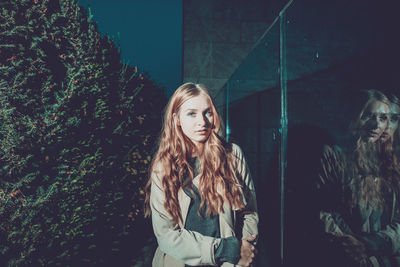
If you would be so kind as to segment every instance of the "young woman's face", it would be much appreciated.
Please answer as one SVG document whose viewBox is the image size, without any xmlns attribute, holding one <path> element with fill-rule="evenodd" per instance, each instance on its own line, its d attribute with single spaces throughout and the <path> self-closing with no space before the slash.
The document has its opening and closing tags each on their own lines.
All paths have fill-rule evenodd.
<svg viewBox="0 0 400 267">
<path fill-rule="evenodd" d="M 388 118 L 390 110 L 390 106 L 383 102 L 375 100 L 370 103 L 365 110 L 359 122 L 359 128 L 361 137 L 364 141 L 373 142 L 377 141 L 381 136 L 384 131 L 388 126 Z"/>
<path fill-rule="evenodd" d="M 397 104 L 392 104 L 390 108 L 390 112 L 388 120 L 388 125 L 384 131 L 381 136 L 381 140 L 385 142 L 389 139 L 393 137 L 394 134 L 398 127 L 399 120 L 400 108 Z"/>
<path fill-rule="evenodd" d="M 201 94 L 197 96 L 189 99 L 183 103 L 178 114 L 174 116 L 178 118 L 178 126 L 180 126 L 185 136 L 188 137 L 196 146 L 203 144 L 208 138 L 210 134 L 214 124 L 214 114 L 212 114 L 211 104 L 207 96 Z"/>
</svg>

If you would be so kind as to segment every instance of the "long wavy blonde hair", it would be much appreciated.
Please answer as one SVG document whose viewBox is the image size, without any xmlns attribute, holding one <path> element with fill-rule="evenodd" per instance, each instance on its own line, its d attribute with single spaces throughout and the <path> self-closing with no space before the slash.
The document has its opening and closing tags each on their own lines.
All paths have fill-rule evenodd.
<svg viewBox="0 0 400 267">
<path fill-rule="evenodd" d="M 200 165 L 199 190 L 201 197 L 200 211 L 206 205 L 206 215 L 208 216 L 217 214 L 223 210 L 223 204 L 226 200 L 232 207 L 243 208 L 242 196 L 240 186 L 237 181 L 235 170 L 235 161 L 231 149 L 231 145 L 227 144 L 221 136 L 221 122 L 214 104 L 207 89 L 203 85 L 191 83 L 185 83 L 176 90 L 166 107 L 161 135 L 160 134 L 158 150 L 150 165 L 149 174 L 149 179 L 145 187 L 146 198 L 145 199 L 145 216 L 151 215 L 150 204 L 150 192 L 152 180 L 152 174 L 156 166 L 161 166 L 162 171 L 161 178 L 163 188 L 165 196 L 164 206 L 172 218 L 175 223 L 183 221 L 178 198 L 178 191 L 183 187 L 191 184 L 194 177 L 194 172 L 193 168 L 189 162 L 192 157 L 192 152 L 195 151 L 195 146 L 189 138 L 185 136 L 180 126 L 178 126 L 173 114 L 179 114 L 182 104 L 186 101 L 192 98 L 200 95 L 204 95 L 209 99 L 213 118 L 213 122 L 211 134 L 205 142 L 203 152 L 197 155 Z"/>
<path fill-rule="evenodd" d="M 379 209 L 384 207 L 386 199 L 384 198 L 385 192 L 393 190 L 398 190 L 400 182 L 400 171 L 396 154 L 394 152 L 396 144 L 391 137 L 386 143 L 379 140 L 373 143 L 369 143 L 361 138 L 359 130 L 361 118 L 365 115 L 367 106 L 374 101 L 380 101 L 390 106 L 396 103 L 381 92 L 377 90 L 364 90 L 359 96 L 359 101 L 365 103 L 360 113 L 350 126 L 350 130 L 356 139 L 356 146 L 353 152 L 353 165 L 355 172 L 353 182 L 353 208 L 359 201 L 363 201 L 367 204 Z M 396 129 L 395 136 L 399 133 Z"/>
<path fill-rule="evenodd" d="M 388 98 L 381 91 L 375 90 L 369 89 L 371 90 L 364 90 L 359 92 L 361 93 L 357 95 L 357 99 L 352 99 L 353 106 L 360 107 L 361 105 L 361 109 L 354 109 L 356 110 L 360 110 L 358 114 L 355 118 L 350 124 L 349 129 L 352 135 L 356 145 L 354 150 L 353 157 L 355 161 L 356 165 L 357 172 L 362 175 L 368 175 L 379 176 L 380 170 L 380 160 L 378 157 L 378 153 L 379 141 L 369 144 L 367 140 L 363 140 L 362 133 L 364 127 L 361 122 L 364 118 L 370 116 L 366 110 L 373 102 L 381 102 L 386 104 L 389 108 L 391 104 Z"/>
</svg>

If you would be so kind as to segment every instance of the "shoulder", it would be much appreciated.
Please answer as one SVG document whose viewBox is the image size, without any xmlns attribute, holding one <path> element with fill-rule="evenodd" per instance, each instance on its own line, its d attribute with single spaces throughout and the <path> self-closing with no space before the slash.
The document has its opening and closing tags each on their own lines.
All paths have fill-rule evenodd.
<svg viewBox="0 0 400 267">
<path fill-rule="evenodd" d="M 324 145 L 323 150 L 323 157 L 326 159 L 334 161 L 339 161 L 344 159 L 344 152 L 342 148 L 336 145 L 331 146 L 329 145 Z"/>
<path fill-rule="evenodd" d="M 163 166 L 162 162 L 158 160 L 159 161 L 154 161 L 152 165 L 152 173 L 154 173 L 159 174 L 163 172 Z"/>
<path fill-rule="evenodd" d="M 234 143 L 231 143 L 230 146 L 230 152 L 232 156 L 232 160 L 235 162 L 235 166 L 238 167 L 244 167 L 247 165 L 243 151 L 240 146 Z"/>
<path fill-rule="evenodd" d="M 242 149 L 238 145 L 234 143 L 230 143 L 229 146 L 230 144 L 230 150 L 233 156 L 234 154 L 234 156 L 239 158 L 243 157 L 243 153 Z"/>
<path fill-rule="evenodd" d="M 150 177 L 153 183 L 156 183 L 157 185 L 161 185 L 164 174 L 164 169 L 163 165 L 161 161 L 154 161 L 151 167 L 150 173 Z"/>
<path fill-rule="evenodd" d="M 335 145 L 336 146 L 324 146 L 323 156 L 322 157 L 321 161 L 321 165 L 324 169 L 324 172 L 328 173 L 331 175 L 335 174 L 341 176 L 336 178 L 343 181 L 341 182 L 344 183 L 346 178 L 343 176 L 347 176 L 343 173 L 347 171 L 348 171 L 349 161 L 345 151 L 340 147 Z"/>
<path fill-rule="evenodd" d="M 337 145 L 324 145 L 323 148 L 324 153 L 341 153 L 343 151 L 342 148 Z"/>
</svg>

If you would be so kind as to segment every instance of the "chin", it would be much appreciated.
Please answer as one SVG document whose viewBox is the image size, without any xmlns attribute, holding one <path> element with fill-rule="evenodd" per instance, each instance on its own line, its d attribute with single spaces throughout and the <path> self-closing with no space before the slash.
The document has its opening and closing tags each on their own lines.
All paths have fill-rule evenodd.
<svg viewBox="0 0 400 267">
<path fill-rule="evenodd" d="M 202 143 L 204 144 L 207 140 L 209 138 L 205 138 L 203 139 L 197 140 L 197 142 Z"/>
<path fill-rule="evenodd" d="M 190 140 L 192 141 L 192 142 L 196 144 L 196 143 L 200 143 L 204 144 L 207 140 L 209 138 L 194 138 Z"/>
<path fill-rule="evenodd" d="M 368 142 L 371 143 L 375 143 L 379 138 L 368 138 Z"/>
<path fill-rule="evenodd" d="M 383 142 L 387 142 L 390 138 L 391 140 L 391 135 L 389 134 L 382 134 L 380 140 Z"/>
</svg>

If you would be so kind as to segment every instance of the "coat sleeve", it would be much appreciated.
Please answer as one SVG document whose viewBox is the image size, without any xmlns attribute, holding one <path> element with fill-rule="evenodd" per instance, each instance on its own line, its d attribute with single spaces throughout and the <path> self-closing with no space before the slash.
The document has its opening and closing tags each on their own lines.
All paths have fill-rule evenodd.
<svg viewBox="0 0 400 267">
<path fill-rule="evenodd" d="M 392 222 L 385 227 L 381 230 L 377 232 L 364 235 L 363 238 L 367 244 L 372 253 L 379 255 L 395 255 L 400 256 L 400 212 L 399 208 L 398 195 L 396 200 L 396 194 L 393 194 L 393 207 Z"/>
<path fill-rule="evenodd" d="M 183 229 L 177 224 L 174 223 L 171 217 L 164 207 L 165 196 L 159 173 L 156 169 L 151 175 L 152 182 L 151 187 L 150 201 L 151 215 L 153 228 L 160 250 L 173 258 L 186 264 L 194 266 L 203 265 L 215 265 L 214 252 L 221 242 L 221 239 L 202 235 L 196 232 Z"/>
<path fill-rule="evenodd" d="M 243 222 L 241 232 L 243 239 L 252 235 L 258 235 L 258 223 L 259 219 L 257 210 L 257 206 L 255 190 L 254 184 L 246 161 L 242 151 L 239 146 L 233 143 L 233 152 L 235 156 L 238 161 L 237 168 L 239 182 L 241 183 L 243 192 L 243 197 L 245 208 L 239 211 L 239 218 L 243 218 Z"/>
</svg>

